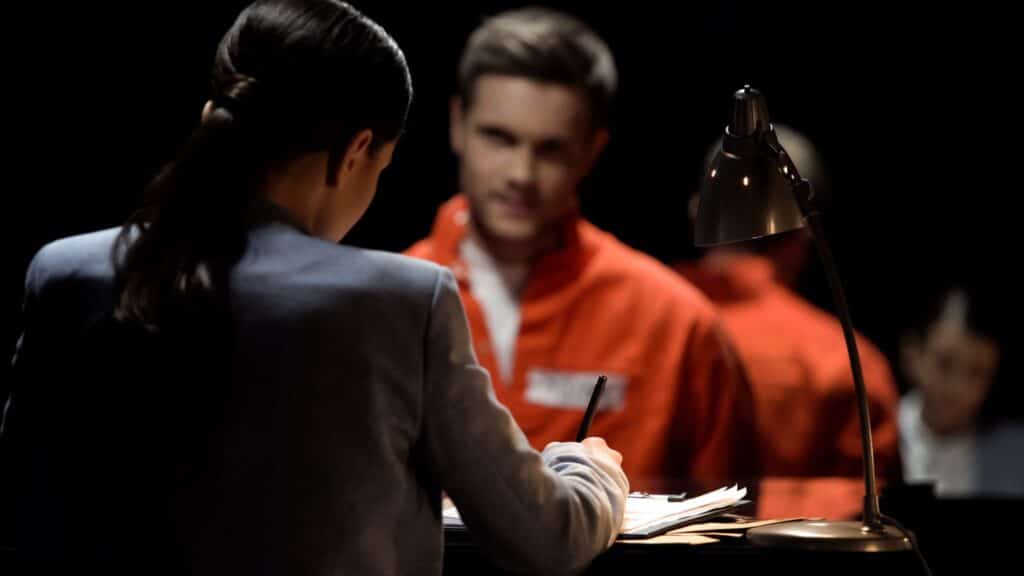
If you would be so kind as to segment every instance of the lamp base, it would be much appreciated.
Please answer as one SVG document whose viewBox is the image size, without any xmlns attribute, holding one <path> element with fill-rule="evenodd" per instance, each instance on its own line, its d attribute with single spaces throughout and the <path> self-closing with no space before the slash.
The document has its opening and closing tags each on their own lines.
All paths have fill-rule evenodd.
<svg viewBox="0 0 1024 576">
<path fill-rule="evenodd" d="M 912 544 L 907 534 L 891 525 L 875 529 L 855 521 L 798 521 L 759 527 L 748 530 L 746 537 L 753 545 L 804 550 L 859 552 L 893 552 L 911 550 Z"/>
</svg>

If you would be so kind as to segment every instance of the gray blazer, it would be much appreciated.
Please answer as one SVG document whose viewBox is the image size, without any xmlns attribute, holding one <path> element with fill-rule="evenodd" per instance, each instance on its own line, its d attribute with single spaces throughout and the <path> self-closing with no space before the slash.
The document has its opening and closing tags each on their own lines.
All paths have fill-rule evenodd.
<svg viewBox="0 0 1024 576">
<path fill-rule="evenodd" d="M 252 228 L 247 250 L 230 275 L 235 340 L 226 366 L 233 391 L 219 443 L 219 492 L 200 513 L 175 561 L 188 573 L 371 574 L 440 574 L 442 565 L 441 490 L 453 499 L 474 536 L 497 564 L 540 574 L 582 569 L 615 539 L 628 483 L 620 468 L 589 457 L 577 443 L 553 444 L 540 453 L 533 450 L 507 410 L 495 400 L 487 372 L 476 363 L 454 277 L 444 268 L 398 255 L 339 246 L 316 239 L 281 221 L 272 221 Z M 43 248 L 33 260 L 26 281 L 26 324 L 14 362 L 17 378 L 4 433 L 21 446 L 23 467 L 40 460 L 30 417 L 45 411 L 17 406 L 47 365 L 61 364 L 63 352 L 89 322 L 111 311 L 111 248 L 116 229 L 59 240 Z M 24 549 L 51 556 L 61 546 L 39 519 L 53 512 L 46 490 L 30 488 L 22 507 Z M 57 424 L 46 425 L 51 438 L 75 434 Z M 63 535 L 63 542 L 75 540 L 75 533 Z"/>
</svg>

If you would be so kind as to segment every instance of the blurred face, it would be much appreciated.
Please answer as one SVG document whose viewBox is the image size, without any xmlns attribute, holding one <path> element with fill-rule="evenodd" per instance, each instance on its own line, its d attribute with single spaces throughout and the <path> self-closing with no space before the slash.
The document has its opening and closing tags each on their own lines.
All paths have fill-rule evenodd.
<svg viewBox="0 0 1024 576">
<path fill-rule="evenodd" d="M 576 207 L 577 185 L 590 169 L 607 140 L 607 132 L 592 130 L 588 100 L 585 94 L 568 86 L 539 82 L 516 76 L 484 75 L 476 81 L 471 105 L 465 109 L 457 98 L 452 105 L 451 144 L 460 161 L 460 185 L 470 204 L 473 225 L 481 233 L 495 241 L 528 244 L 556 231 L 557 221 Z"/>
<path fill-rule="evenodd" d="M 974 422 L 994 380 L 999 360 L 999 350 L 995 340 L 971 331 L 956 310 L 957 305 L 952 298 L 940 319 L 930 327 L 923 341 L 914 341 L 903 347 L 907 371 L 922 396 L 924 421 L 937 433 L 954 433 L 970 428 Z"/>
</svg>

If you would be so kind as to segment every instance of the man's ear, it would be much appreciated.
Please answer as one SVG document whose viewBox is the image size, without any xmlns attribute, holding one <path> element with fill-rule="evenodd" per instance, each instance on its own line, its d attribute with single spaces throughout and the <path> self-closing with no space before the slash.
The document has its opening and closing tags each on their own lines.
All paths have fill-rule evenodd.
<svg viewBox="0 0 1024 576">
<path fill-rule="evenodd" d="M 465 138 L 465 117 L 462 98 L 458 96 L 453 96 L 450 102 L 449 108 L 450 112 L 449 135 L 451 149 L 456 155 L 462 156 Z"/>
<path fill-rule="evenodd" d="M 591 171 L 610 140 L 610 134 L 607 129 L 601 128 L 592 135 L 587 153 L 586 166 L 586 174 Z"/>
</svg>

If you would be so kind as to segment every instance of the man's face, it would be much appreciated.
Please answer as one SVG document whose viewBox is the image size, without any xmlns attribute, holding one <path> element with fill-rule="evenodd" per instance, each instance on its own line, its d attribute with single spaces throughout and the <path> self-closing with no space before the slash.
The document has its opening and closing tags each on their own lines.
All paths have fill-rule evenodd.
<svg viewBox="0 0 1024 576">
<path fill-rule="evenodd" d="M 557 221 L 576 206 L 577 185 L 590 169 L 607 137 L 606 131 L 593 131 L 587 97 L 582 91 L 564 85 L 540 82 L 516 76 L 483 75 L 475 83 L 473 97 L 469 106 L 465 107 L 457 99 L 452 106 L 451 144 L 460 161 L 460 185 L 470 204 L 474 225 L 488 236 L 505 241 L 519 242 L 533 240 L 552 230 Z"/>
</svg>

